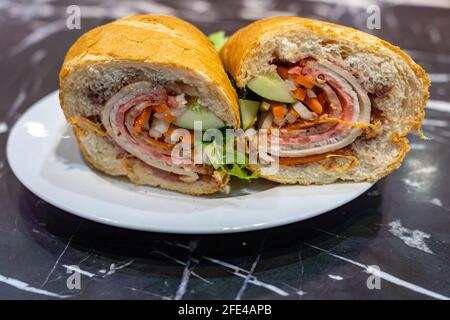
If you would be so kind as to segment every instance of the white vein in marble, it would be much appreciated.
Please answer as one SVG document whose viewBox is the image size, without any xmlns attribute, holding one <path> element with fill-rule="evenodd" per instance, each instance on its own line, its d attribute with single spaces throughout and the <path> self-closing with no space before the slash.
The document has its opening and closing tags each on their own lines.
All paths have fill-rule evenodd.
<svg viewBox="0 0 450 320">
<path fill-rule="evenodd" d="M 161 251 L 157 250 L 152 250 L 151 253 L 157 254 L 162 256 L 179 264 L 185 267 L 186 265 L 186 263 L 180 260 Z M 214 284 L 210 281 L 199 275 L 193 271 L 191 271 L 191 274 L 204 282 L 209 284 L 211 285 Z"/>
<path fill-rule="evenodd" d="M 46 23 L 40 26 L 36 27 L 24 38 L 16 45 L 10 49 L 9 54 L 12 56 L 16 55 L 22 51 L 36 44 L 54 34 L 58 32 L 66 29 L 65 20 L 57 20 L 57 21 Z"/>
<path fill-rule="evenodd" d="M 24 88 L 21 88 L 20 91 L 17 96 L 10 108 L 8 108 L 7 117 L 11 117 L 13 115 L 17 113 L 17 111 L 22 105 L 26 99 L 27 95 L 27 94 Z"/>
<path fill-rule="evenodd" d="M 261 256 L 262 255 L 258 254 L 255 259 L 252 265 L 252 266 L 244 280 L 243 284 L 237 294 L 235 298 L 235 300 L 241 300 L 241 298 L 243 294 L 246 289 L 249 282 L 251 275 L 252 277 L 256 267 L 256 266 L 260 259 Z"/>
<path fill-rule="evenodd" d="M 243 7 L 238 12 L 238 17 L 245 20 L 256 20 L 265 18 L 269 17 L 278 16 L 294 15 L 297 13 L 283 10 L 277 10 L 273 9 L 275 5 L 274 1 L 268 0 L 247 0 L 242 3 Z"/>
<path fill-rule="evenodd" d="M 56 260 L 52 267 L 43 283 L 41 284 L 41 288 L 43 288 L 48 282 L 51 276 L 55 270 L 59 263 L 62 257 L 66 252 L 70 245 L 72 241 L 79 229 L 82 223 L 83 222 L 79 222 L 75 230 L 72 235 L 71 235 L 64 248 L 59 255 Z"/>
<path fill-rule="evenodd" d="M 407 186 L 415 189 L 419 189 L 422 185 L 422 183 L 421 182 L 412 180 L 408 178 L 405 178 L 401 180 L 407 185 Z"/>
<path fill-rule="evenodd" d="M 114 263 L 110 264 L 109 270 L 106 272 L 106 270 L 100 270 L 99 272 L 103 273 L 107 273 L 102 277 L 106 277 L 111 275 L 122 269 L 123 269 L 129 266 L 133 263 L 134 263 L 135 259 L 132 259 L 128 261 L 127 262 L 116 265 L 116 263 Z M 105 272 L 102 272 L 103 271 Z"/>
<path fill-rule="evenodd" d="M 430 110 L 434 110 L 444 112 L 450 112 L 450 103 L 446 101 L 436 100 L 429 100 L 427 105 L 426 108 L 426 109 Z"/>
<path fill-rule="evenodd" d="M 62 256 L 63 256 L 67 249 L 70 243 L 70 241 L 69 241 L 61 253 L 58 257 L 56 261 L 52 267 L 50 271 L 47 275 L 47 276 L 44 281 L 41 285 L 41 288 L 45 286 L 48 282 L 50 278 L 50 277 L 53 273 L 59 263 L 60 260 Z"/>
<path fill-rule="evenodd" d="M 67 298 L 74 297 L 71 295 L 63 295 L 30 286 L 29 284 L 17 279 L 0 275 L 0 282 L 16 288 L 20 290 L 28 292 L 47 296 L 51 297 L 64 299 Z"/>
<path fill-rule="evenodd" d="M 410 148 L 413 150 L 426 150 L 426 146 L 425 144 L 417 143 L 410 143 Z"/>
<path fill-rule="evenodd" d="M 389 232 L 403 241 L 407 246 L 418 249 L 422 251 L 430 254 L 434 254 L 432 250 L 428 246 L 425 242 L 425 239 L 430 239 L 431 235 L 422 231 L 418 230 L 412 230 L 404 227 L 399 219 L 393 221 L 388 224 L 390 227 Z"/>
<path fill-rule="evenodd" d="M 47 51 L 43 49 L 37 49 L 32 55 L 30 60 L 32 64 L 37 64 L 41 62 L 47 55 Z"/>
<path fill-rule="evenodd" d="M 233 274 L 237 276 L 245 279 L 249 273 L 249 271 L 229 263 L 221 260 L 205 256 L 203 259 L 222 266 L 230 270 Z M 257 277 L 253 275 L 248 277 L 247 282 L 257 286 L 262 287 L 271 291 L 281 296 L 288 296 L 289 293 L 282 289 L 274 285 L 263 282 L 257 279 Z"/>
<path fill-rule="evenodd" d="M 434 198 L 430 200 L 430 203 L 434 205 L 439 207 L 443 207 L 443 205 L 440 199 L 436 198 Z"/>
<path fill-rule="evenodd" d="M 303 243 L 308 246 L 340 260 L 350 263 L 363 269 L 366 273 L 378 276 L 382 279 L 391 283 L 430 297 L 441 300 L 450 300 L 450 297 L 432 291 L 414 284 L 401 279 L 395 276 L 380 270 L 374 269 L 373 267 L 336 254 L 332 252 L 308 243 Z"/>
<path fill-rule="evenodd" d="M 312 229 L 328 235 L 336 237 L 336 238 L 347 239 L 347 238 L 338 234 L 325 230 L 324 230 L 320 228 L 312 228 Z"/>
<path fill-rule="evenodd" d="M 249 271 L 222 260 L 206 256 L 203 256 L 202 259 L 203 259 L 226 268 L 233 274 L 237 276 L 245 279 Z M 258 280 L 256 276 L 252 276 L 248 278 L 248 283 L 265 288 L 266 289 L 276 293 L 282 296 L 288 296 L 289 293 L 282 289 L 274 285 L 263 282 Z M 175 246 L 189 250 L 191 246 L 176 242 L 164 241 L 167 245 Z"/>
<path fill-rule="evenodd" d="M 448 73 L 427 73 L 427 74 L 429 78 L 432 83 L 446 83 L 450 81 L 450 74 Z"/>
<path fill-rule="evenodd" d="M 306 292 L 301 289 L 295 287 L 286 283 L 282 282 L 281 282 L 282 284 L 291 289 L 294 290 L 295 294 L 297 294 L 299 296 L 303 296 L 307 294 L 307 292 Z"/>
<path fill-rule="evenodd" d="M 16 1 L 6 0 L 2 0 L 0 3 L 0 9 L 4 10 L 9 16 L 17 19 L 21 19 L 22 21 L 26 21 L 37 18 L 48 18 L 53 16 L 57 13 L 56 7 L 51 4 L 47 4 L 43 1 L 28 3 L 31 1 L 27 1 L 27 3 L 19 3 Z"/>
<path fill-rule="evenodd" d="M 423 127 L 424 126 L 441 127 L 446 128 L 450 126 L 450 122 L 445 120 L 433 119 L 431 119 L 425 118 L 422 123 Z"/>
<path fill-rule="evenodd" d="M 162 300 L 172 300 L 172 297 L 166 296 L 161 295 L 156 293 L 145 290 L 143 290 L 131 287 L 127 287 L 132 291 L 137 292 L 145 294 L 148 294 L 156 297 Z"/>
<path fill-rule="evenodd" d="M 78 266 L 70 265 L 62 265 L 62 267 L 63 267 L 67 270 L 73 271 L 85 276 L 92 278 L 96 276 L 96 275 L 90 272 L 83 270 Z"/>
<path fill-rule="evenodd" d="M 288 16 L 295 15 L 295 13 L 290 11 L 274 10 L 255 10 L 251 8 L 243 8 L 238 11 L 239 18 L 246 20 L 252 20 L 250 21 L 266 18 L 280 16 Z"/>
<path fill-rule="evenodd" d="M 327 276 L 331 279 L 338 281 L 342 281 L 344 279 L 343 277 L 339 275 L 330 274 Z"/>
<path fill-rule="evenodd" d="M 191 269 L 192 260 L 188 259 L 188 260 L 184 269 L 183 270 L 182 277 L 180 283 L 178 287 L 175 295 L 174 300 L 181 300 L 183 297 L 186 291 L 188 283 L 190 278 L 191 272 L 190 267 Z"/>
<path fill-rule="evenodd" d="M 437 167 L 433 166 L 427 166 L 429 167 L 425 167 L 417 169 L 411 172 L 410 174 L 414 174 L 418 175 L 429 174 L 436 173 L 438 171 Z"/>
<path fill-rule="evenodd" d="M 446 211 L 450 211 L 450 208 L 445 207 L 442 202 L 439 198 L 434 198 L 429 201 L 429 202 L 435 206 L 439 207 L 445 210 Z"/>
<path fill-rule="evenodd" d="M 197 249 L 199 242 L 198 238 L 194 240 L 190 241 L 189 246 L 188 244 L 187 248 L 189 251 L 189 255 L 186 262 L 185 267 L 184 267 L 181 280 L 176 292 L 174 299 L 175 300 L 181 300 L 186 292 L 189 280 L 192 273 L 192 271 L 195 266 L 199 261 L 195 259 L 192 258 L 192 253 Z"/>
<path fill-rule="evenodd" d="M 318 2 L 334 4 L 338 3 L 338 4 L 343 6 L 358 7 L 364 9 L 370 5 L 384 3 L 392 5 L 406 5 L 422 7 L 450 8 L 450 2 L 447 0 L 429 0 L 425 1 L 421 0 L 383 0 L 379 1 L 369 0 L 341 0 L 337 3 L 336 0 L 307 0 L 313 2 Z"/>
<path fill-rule="evenodd" d="M 210 9 L 211 11 L 211 3 L 207 1 L 201 0 L 196 0 L 194 1 L 189 1 L 188 3 L 190 8 L 195 11 L 200 13 L 204 13 L 209 11 Z"/>
</svg>

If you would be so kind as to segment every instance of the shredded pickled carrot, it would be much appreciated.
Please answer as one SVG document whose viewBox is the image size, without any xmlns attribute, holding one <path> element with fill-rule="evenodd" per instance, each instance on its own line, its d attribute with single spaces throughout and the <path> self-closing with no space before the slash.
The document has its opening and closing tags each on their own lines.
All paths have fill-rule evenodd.
<svg viewBox="0 0 450 320">
<path fill-rule="evenodd" d="M 346 125 L 351 127 L 363 129 L 371 129 L 375 131 L 376 131 L 380 130 L 378 126 L 374 124 L 354 123 L 346 121 L 341 119 L 335 118 L 327 118 L 323 119 L 320 119 L 316 121 L 307 121 L 300 123 L 296 123 L 290 124 L 283 128 L 289 131 L 289 130 L 293 130 L 309 128 L 316 125 L 327 123 L 337 123 Z"/>
<path fill-rule="evenodd" d="M 164 118 L 167 122 L 172 123 L 175 119 L 176 117 L 175 116 L 171 114 L 167 114 L 167 116 L 166 114 Z"/>
<path fill-rule="evenodd" d="M 124 157 L 121 161 L 124 168 L 130 175 L 131 173 L 131 177 L 135 177 L 136 175 L 135 171 L 132 164 L 130 163 L 129 159 L 126 158 L 128 157 Z M 139 183 L 133 179 L 131 181 L 136 184 Z"/>
<path fill-rule="evenodd" d="M 301 88 L 297 88 L 293 93 L 296 98 L 301 101 L 304 101 L 306 96 L 306 92 L 305 90 Z"/>
<path fill-rule="evenodd" d="M 306 164 L 314 162 L 322 161 L 334 156 L 349 157 L 351 156 L 349 154 L 350 152 L 348 148 L 344 148 L 333 152 L 329 152 L 321 154 L 307 156 L 301 157 L 280 157 L 279 160 L 279 164 L 288 166 L 291 165 L 299 165 Z"/>
<path fill-rule="evenodd" d="M 167 151 L 171 151 L 173 147 L 173 145 L 169 144 L 164 141 L 160 141 L 152 138 L 148 136 L 143 136 L 144 140 L 149 144 L 153 146 L 161 148 Z"/>
<path fill-rule="evenodd" d="M 405 156 L 407 152 L 409 152 L 410 148 L 408 142 L 410 141 L 404 135 L 404 133 L 393 133 L 391 136 L 391 141 L 394 143 L 399 145 L 400 149 L 400 150 L 397 156 L 397 161 L 391 164 L 385 171 L 389 172 L 394 169 L 398 168 L 398 167 Z"/>
<path fill-rule="evenodd" d="M 321 104 L 319 102 L 317 98 L 312 98 L 306 97 L 304 102 L 312 111 L 318 114 L 320 114 L 323 112 L 323 108 Z"/>
<path fill-rule="evenodd" d="M 70 117 L 69 119 L 68 117 L 68 122 L 75 125 L 89 129 L 95 132 L 101 136 L 107 136 L 107 131 L 103 130 L 100 124 L 92 122 L 92 121 L 84 117 Z"/>
<path fill-rule="evenodd" d="M 277 72 L 281 78 L 286 79 L 288 78 L 288 73 L 289 69 L 287 67 L 279 66 L 277 68 Z"/>
<path fill-rule="evenodd" d="M 328 154 L 326 157 L 327 159 L 332 158 L 344 158 L 348 160 L 350 160 L 350 162 L 347 166 L 343 166 L 336 162 L 333 162 L 329 164 L 329 165 L 322 168 L 321 171 L 329 171 L 333 169 L 338 169 L 343 172 L 345 172 L 355 167 L 358 163 L 358 159 L 354 156 L 346 154 L 341 154 L 336 153 L 332 154 Z"/>
<path fill-rule="evenodd" d="M 152 109 L 150 107 L 145 109 L 144 109 L 140 115 L 139 115 L 135 121 L 134 125 L 134 129 L 136 133 L 140 133 L 142 132 L 142 128 L 146 122 L 148 122 Z"/>
<path fill-rule="evenodd" d="M 154 107 L 155 111 L 158 113 L 163 113 L 169 110 L 169 108 L 166 103 L 162 103 L 162 104 L 155 106 Z"/>
<path fill-rule="evenodd" d="M 300 116 L 300 115 L 293 107 L 292 109 L 291 107 L 290 112 L 295 118 L 299 118 Z"/>
<path fill-rule="evenodd" d="M 313 88 L 315 84 L 312 78 L 308 76 L 304 75 L 298 75 L 295 77 L 295 81 L 299 84 L 303 86 L 308 89 L 312 89 Z"/>
<path fill-rule="evenodd" d="M 271 108 L 273 117 L 276 119 L 280 119 L 285 117 L 286 113 L 286 107 L 284 104 L 280 103 L 271 103 Z"/>
<path fill-rule="evenodd" d="M 318 100 L 321 105 L 324 105 L 327 101 L 327 97 L 325 93 L 323 92 L 318 95 Z"/>
<path fill-rule="evenodd" d="M 279 158 L 279 164 L 282 165 L 289 166 L 296 165 L 300 165 L 309 163 L 316 162 L 323 160 L 325 160 L 328 154 L 329 153 L 325 153 L 325 154 L 314 155 L 302 157 L 283 157 Z"/>
</svg>

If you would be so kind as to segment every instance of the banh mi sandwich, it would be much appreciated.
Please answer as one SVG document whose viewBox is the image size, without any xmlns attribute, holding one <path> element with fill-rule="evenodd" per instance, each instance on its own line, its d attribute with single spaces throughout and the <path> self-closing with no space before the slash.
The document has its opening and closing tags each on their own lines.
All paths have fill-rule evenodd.
<svg viewBox="0 0 450 320">
<path fill-rule="evenodd" d="M 204 34 L 192 25 L 175 17 L 150 15 L 141 15 L 118 20 L 91 30 L 78 39 L 68 52 L 60 73 L 60 102 L 66 118 L 71 124 L 83 155 L 92 166 L 105 173 L 115 176 L 126 176 L 134 183 L 156 186 L 189 194 L 208 194 L 223 189 L 229 178 L 227 172 L 203 163 L 197 164 L 173 157 L 173 148 L 178 142 L 193 143 L 193 137 L 173 135 L 178 128 L 184 128 L 191 136 L 195 121 L 201 121 L 203 130 L 212 128 L 239 127 L 240 121 L 236 94 L 224 70 L 217 52 Z"/>
<path fill-rule="evenodd" d="M 221 50 L 220 54 L 226 70 L 234 80 L 239 91 L 242 122 L 244 126 L 271 131 L 277 129 L 278 134 L 268 138 L 276 147 L 274 153 L 278 156 L 279 171 L 264 175 L 264 164 L 252 165 L 251 169 L 268 179 L 283 183 L 316 184 L 330 183 L 338 180 L 359 181 L 374 181 L 388 174 L 398 167 L 409 149 L 406 134 L 420 128 L 428 95 L 429 80 L 424 70 L 400 49 L 376 37 L 351 28 L 315 20 L 296 17 L 274 17 L 255 22 L 233 34 Z"/>
</svg>

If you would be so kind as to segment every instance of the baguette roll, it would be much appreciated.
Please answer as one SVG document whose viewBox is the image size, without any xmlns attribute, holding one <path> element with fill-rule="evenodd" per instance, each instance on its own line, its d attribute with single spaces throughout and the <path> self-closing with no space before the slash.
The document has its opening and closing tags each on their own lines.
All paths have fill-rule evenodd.
<svg viewBox="0 0 450 320">
<path fill-rule="evenodd" d="M 270 103 L 270 109 L 266 112 L 259 112 L 257 118 L 270 116 L 269 122 L 256 120 L 255 124 L 262 123 L 265 129 L 279 129 L 279 136 L 274 136 L 269 139 L 276 147 L 273 152 L 279 157 L 279 170 L 275 173 L 264 174 L 264 164 L 252 165 L 251 170 L 259 172 L 264 178 L 282 183 L 317 184 L 331 183 L 337 181 L 376 181 L 399 167 L 409 148 L 406 135 L 412 131 L 419 129 L 424 116 L 424 108 L 427 102 L 430 82 L 424 70 L 400 49 L 376 37 L 351 28 L 306 18 L 292 17 L 276 17 L 257 21 L 239 30 L 231 36 L 220 52 L 226 70 L 234 79 L 239 90 L 257 93 L 251 98 Z M 276 74 L 278 85 L 289 94 L 282 96 L 284 101 L 271 100 L 274 96 L 252 84 L 263 77 L 274 79 Z"/>
<path fill-rule="evenodd" d="M 192 164 L 172 157 L 172 150 L 180 140 L 172 134 L 179 126 L 180 118 L 186 115 L 192 104 L 203 113 L 207 113 L 217 124 L 234 128 L 240 125 L 237 98 L 218 55 L 210 42 L 203 33 L 189 23 L 172 16 L 140 15 L 117 20 L 89 31 L 77 40 L 67 53 L 60 74 L 60 104 L 68 121 L 72 126 L 83 155 L 92 166 L 110 175 L 127 176 L 133 183 L 150 185 L 190 194 L 209 194 L 222 189 L 228 181 L 228 176 L 214 170 L 213 166 Z"/>
</svg>

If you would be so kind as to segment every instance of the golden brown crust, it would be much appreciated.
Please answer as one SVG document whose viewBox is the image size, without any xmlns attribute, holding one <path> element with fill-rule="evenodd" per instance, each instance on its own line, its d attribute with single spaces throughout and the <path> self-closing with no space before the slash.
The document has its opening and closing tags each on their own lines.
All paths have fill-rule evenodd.
<svg viewBox="0 0 450 320">
<path fill-rule="evenodd" d="M 89 31 L 79 38 L 69 50 L 65 58 L 60 74 L 60 81 L 62 89 L 64 79 L 71 73 L 77 69 L 88 64 L 115 61 L 131 61 L 165 65 L 181 68 L 208 78 L 212 85 L 217 86 L 223 90 L 223 96 L 227 103 L 231 107 L 238 127 L 240 122 L 239 111 L 236 94 L 223 68 L 222 62 L 211 43 L 203 33 L 192 25 L 178 18 L 170 16 L 146 15 L 140 15 L 117 20 Z M 64 93 L 60 92 L 61 105 L 64 105 Z"/>
</svg>

